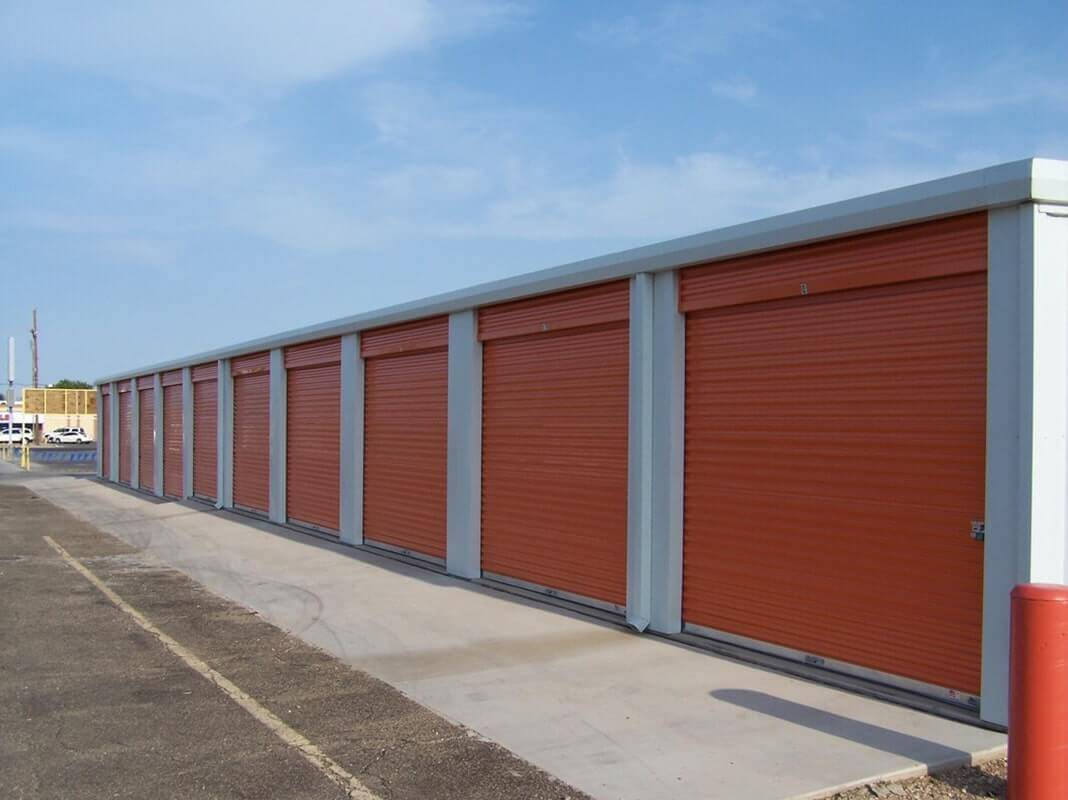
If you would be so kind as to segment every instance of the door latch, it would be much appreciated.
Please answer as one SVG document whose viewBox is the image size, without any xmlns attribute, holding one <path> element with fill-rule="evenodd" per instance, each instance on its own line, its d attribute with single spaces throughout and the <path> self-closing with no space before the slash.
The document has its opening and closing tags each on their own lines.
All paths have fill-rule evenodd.
<svg viewBox="0 0 1068 800">
<path fill-rule="evenodd" d="M 971 523 L 971 538 L 977 541 L 985 541 L 985 521 L 977 521 L 973 520 Z"/>
</svg>

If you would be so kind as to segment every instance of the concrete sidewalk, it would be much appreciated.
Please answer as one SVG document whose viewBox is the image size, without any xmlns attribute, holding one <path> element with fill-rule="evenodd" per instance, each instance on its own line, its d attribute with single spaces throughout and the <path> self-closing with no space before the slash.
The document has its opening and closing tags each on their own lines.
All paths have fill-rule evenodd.
<svg viewBox="0 0 1068 800">
<path fill-rule="evenodd" d="M 211 590 L 256 610 L 268 620 L 398 688 L 422 704 L 475 730 L 593 797 L 644 800 L 728 798 L 749 800 L 824 797 L 837 789 L 1002 752 L 1002 735 L 747 665 L 504 594 L 361 551 L 335 545 L 191 503 L 163 502 L 85 478 L 5 476 L 5 480 L 23 480 L 43 497 L 196 579 Z"/>
</svg>

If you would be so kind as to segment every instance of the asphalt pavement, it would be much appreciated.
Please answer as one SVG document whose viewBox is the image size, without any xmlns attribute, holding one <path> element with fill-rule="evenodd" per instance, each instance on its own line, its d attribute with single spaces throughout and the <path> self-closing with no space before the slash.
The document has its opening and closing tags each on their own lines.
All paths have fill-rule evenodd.
<svg viewBox="0 0 1068 800">
<path fill-rule="evenodd" d="M 23 486 L 0 484 L 0 798 L 344 798 L 579 798 L 584 796 L 499 746 L 421 706 L 392 687 L 265 622 L 257 613 L 213 594 L 189 578 L 61 510 Z"/>
</svg>

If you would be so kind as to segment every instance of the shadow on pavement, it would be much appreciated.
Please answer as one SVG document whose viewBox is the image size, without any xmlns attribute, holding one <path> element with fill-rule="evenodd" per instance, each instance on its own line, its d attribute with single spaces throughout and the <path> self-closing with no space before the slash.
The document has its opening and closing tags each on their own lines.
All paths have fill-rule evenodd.
<svg viewBox="0 0 1068 800">
<path fill-rule="evenodd" d="M 936 742 L 839 715 L 757 691 L 741 689 L 724 689 L 709 692 L 714 699 L 833 736 L 923 763 L 931 767 L 970 760 L 969 753 Z"/>
</svg>

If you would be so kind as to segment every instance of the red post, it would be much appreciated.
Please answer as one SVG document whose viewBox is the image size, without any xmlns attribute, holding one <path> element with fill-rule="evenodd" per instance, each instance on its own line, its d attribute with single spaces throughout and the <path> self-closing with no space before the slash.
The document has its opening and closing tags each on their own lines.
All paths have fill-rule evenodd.
<svg viewBox="0 0 1068 800">
<path fill-rule="evenodd" d="M 1008 768 L 1008 800 L 1063 800 L 1068 797 L 1068 586 L 1033 584 L 1023 584 L 1014 588 L 1011 598 L 1011 633 Z"/>
</svg>

